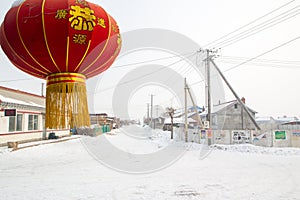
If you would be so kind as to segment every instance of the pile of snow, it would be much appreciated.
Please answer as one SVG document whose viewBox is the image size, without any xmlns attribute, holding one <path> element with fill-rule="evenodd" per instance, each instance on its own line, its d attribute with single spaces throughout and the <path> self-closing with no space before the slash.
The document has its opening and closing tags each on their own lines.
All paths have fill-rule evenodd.
<svg viewBox="0 0 300 200">
<path fill-rule="evenodd" d="M 216 144 L 212 146 L 212 147 L 218 150 L 226 151 L 231 152 L 249 153 L 264 154 L 272 155 L 289 156 L 287 155 L 292 156 L 290 155 L 300 156 L 300 149 L 296 148 L 279 148 L 265 147 L 255 146 L 250 144 L 246 144 L 228 145 L 222 145 Z"/>
</svg>

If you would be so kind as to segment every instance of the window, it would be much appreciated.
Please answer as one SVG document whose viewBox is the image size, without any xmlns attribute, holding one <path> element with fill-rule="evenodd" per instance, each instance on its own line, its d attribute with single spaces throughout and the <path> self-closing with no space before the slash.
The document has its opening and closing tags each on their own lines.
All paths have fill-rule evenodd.
<svg viewBox="0 0 300 200">
<path fill-rule="evenodd" d="M 215 115 L 213 116 L 212 117 L 212 125 L 217 125 L 217 116 Z"/>
<path fill-rule="evenodd" d="M 16 127 L 16 131 L 22 131 L 23 129 L 23 115 L 22 114 L 18 114 L 17 117 Z"/>
<path fill-rule="evenodd" d="M 34 115 L 34 117 L 33 126 L 34 130 L 38 130 L 38 115 Z"/>
<path fill-rule="evenodd" d="M 29 115 L 28 118 L 28 130 L 38 130 L 38 115 Z"/>
<path fill-rule="evenodd" d="M 18 114 L 15 116 L 10 116 L 9 119 L 9 132 L 20 131 L 24 130 L 23 129 L 23 116 L 22 114 Z"/>
<path fill-rule="evenodd" d="M 14 132 L 15 130 L 15 124 L 16 120 L 15 119 L 16 117 L 15 116 L 11 116 L 10 118 L 9 116 L 9 132 Z"/>
<path fill-rule="evenodd" d="M 33 115 L 29 115 L 28 118 L 28 130 L 33 130 Z"/>
</svg>

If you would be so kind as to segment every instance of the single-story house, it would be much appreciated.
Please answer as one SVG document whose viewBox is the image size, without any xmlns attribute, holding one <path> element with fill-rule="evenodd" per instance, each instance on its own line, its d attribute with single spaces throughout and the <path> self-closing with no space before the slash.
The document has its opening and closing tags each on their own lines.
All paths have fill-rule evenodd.
<svg viewBox="0 0 300 200">
<path fill-rule="evenodd" d="M 45 97 L 18 90 L 12 89 L 6 87 L 0 86 L 0 146 L 4 146 L 7 145 L 7 142 L 17 142 L 22 143 L 26 142 L 39 140 L 48 138 L 49 132 L 54 132 L 58 136 L 65 136 L 70 134 L 70 130 L 68 127 L 64 130 L 46 130 L 44 125 L 45 117 Z"/>
</svg>

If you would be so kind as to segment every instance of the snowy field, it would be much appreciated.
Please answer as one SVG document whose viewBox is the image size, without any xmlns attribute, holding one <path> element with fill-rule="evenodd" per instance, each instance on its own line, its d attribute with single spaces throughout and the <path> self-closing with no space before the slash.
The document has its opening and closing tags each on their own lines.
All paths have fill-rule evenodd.
<svg viewBox="0 0 300 200">
<path fill-rule="evenodd" d="M 134 135 L 139 137 L 128 136 L 130 128 L 126 131 L 117 131 L 94 138 L 88 138 L 91 143 L 86 143 L 87 136 L 59 143 L 45 144 L 15 151 L 9 151 L 5 148 L 0 149 L 0 199 L 6 200 L 19 199 L 77 199 L 108 199 L 126 200 L 193 199 L 203 199 L 207 200 L 216 199 L 241 199 L 254 200 L 258 199 L 271 200 L 295 200 L 300 199 L 300 149 L 284 148 L 285 149 L 256 147 L 251 145 L 237 145 L 229 146 L 217 145 L 203 157 L 204 147 L 198 144 L 187 144 L 176 141 L 169 141 L 169 132 L 153 132 L 149 130 L 143 130 L 139 133 Z M 124 159 L 134 166 L 138 166 L 139 159 L 131 157 L 135 154 L 143 157 L 156 152 L 157 158 L 150 157 L 155 162 L 160 161 L 159 155 L 165 156 L 170 154 L 158 153 L 173 144 L 174 149 L 184 149 L 183 153 L 164 168 L 146 173 L 122 170 Z M 88 145 L 97 145 L 112 160 L 119 164 L 120 168 L 104 164 L 110 160 L 93 155 L 93 149 Z M 108 141 L 128 156 L 119 157 L 113 153 L 114 149 L 105 149 L 105 145 L 100 145 L 96 142 L 104 140 Z M 155 166 L 149 162 L 145 169 L 150 166 Z"/>
</svg>

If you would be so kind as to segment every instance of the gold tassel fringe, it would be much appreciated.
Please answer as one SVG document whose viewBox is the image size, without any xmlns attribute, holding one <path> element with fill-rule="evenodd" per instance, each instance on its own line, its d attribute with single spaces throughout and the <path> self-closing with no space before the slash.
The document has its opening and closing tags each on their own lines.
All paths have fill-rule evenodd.
<svg viewBox="0 0 300 200">
<path fill-rule="evenodd" d="M 90 118 L 88 110 L 87 98 L 86 91 L 85 76 L 81 74 L 75 73 L 56 73 L 58 74 L 53 74 L 47 77 L 46 102 L 46 128 L 53 129 L 58 129 L 80 127 L 86 127 L 90 126 Z"/>
</svg>

